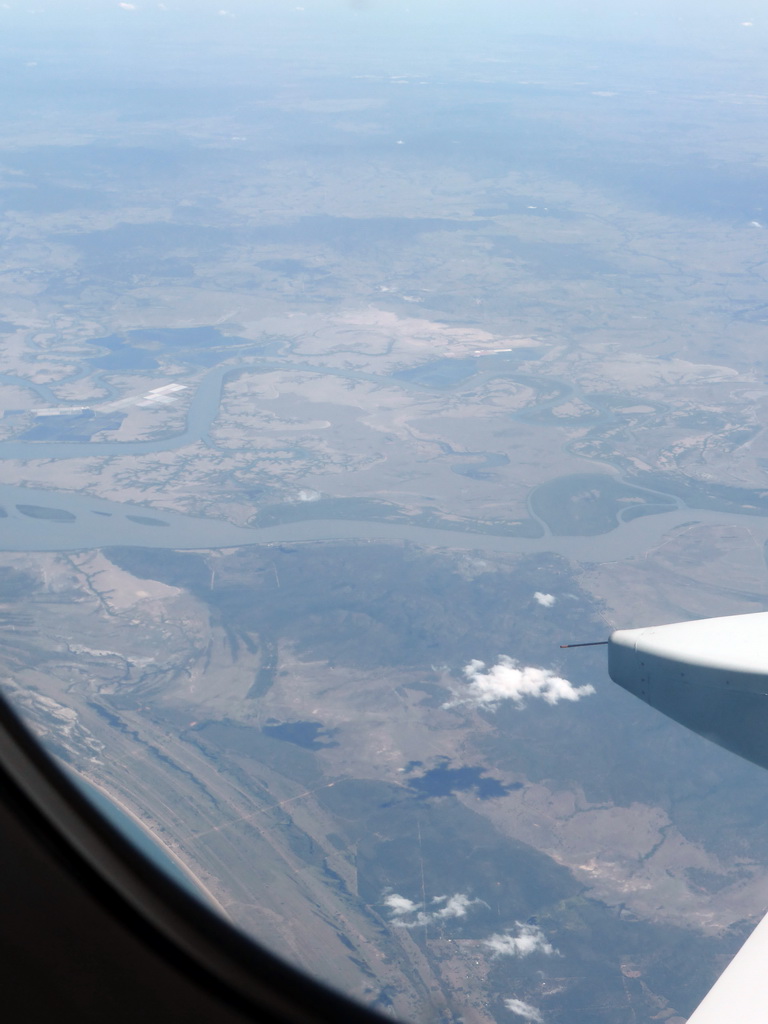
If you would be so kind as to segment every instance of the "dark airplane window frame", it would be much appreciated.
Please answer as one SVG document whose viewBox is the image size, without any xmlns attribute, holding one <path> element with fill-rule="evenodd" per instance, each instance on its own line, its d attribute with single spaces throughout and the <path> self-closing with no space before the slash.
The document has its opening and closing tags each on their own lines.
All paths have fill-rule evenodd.
<svg viewBox="0 0 768 1024">
<path fill-rule="evenodd" d="M 83 988 L 98 995 L 100 984 L 108 983 L 127 1020 L 142 1012 L 145 1020 L 219 1022 L 243 1020 L 377 1024 L 382 1016 L 324 987 L 266 951 L 178 886 L 104 819 L 35 740 L 4 698 L 0 695 L 0 867 L 4 881 L 3 911 L 0 917 L 0 980 L 5 1019 L 43 1020 L 111 1020 L 98 1002 L 90 1018 L 75 998 Z M 145 965 L 137 970 L 123 949 L 109 947 L 112 926 L 160 970 L 154 982 Z M 52 987 L 50 1007 L 44 996 L 51 978 L 45 962 L 60 963 L 65 987 Z M 94 904 L 111 926 L 94 930 L 88 922 L 87 906 Z M 61 940 L 61 924 L 85 944 L 86 954 Z M 170 987 L 181 984 L 180 994 L 172 993 L 178 1016 L 160 1006 Z M 105 960 L 116 970 L 115 978 L 100 978 L 94 971 Z M 41 884 L 48 894 L 36 927 L 35 904 Z M 45 888 L 47 865 L 59 881 Z M 75 892 L 75 916 L 64 888 Z"/>
</svg>

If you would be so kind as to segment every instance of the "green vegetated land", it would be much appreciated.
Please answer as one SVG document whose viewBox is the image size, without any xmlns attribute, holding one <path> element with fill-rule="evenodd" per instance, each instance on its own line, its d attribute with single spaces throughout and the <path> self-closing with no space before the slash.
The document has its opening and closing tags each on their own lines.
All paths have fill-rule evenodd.
<svg viewBox="0 0 768 1024">
<path fill-rule="evenodd" d="M 555 637 L 582 628 L 591 602 L 584 594 L 559 605 L 555 615 L 530 614 L 534 591 L 557 592 L 572 585 L 566 561 L 555 556 L 533 556 L 515 560 L 514 571 L 488 564 L 468 576 L 460 559 L 399 544 L 325 544 L 243 548 L 216 562 L 216 586 L 211 589 L 211 572 L 204 555 L 136 548 L 109 548 L 104 551 L 114 563 L 136 575 L 190 590 L 211 609 L 237 642 L 245 642 L 243 637 L 279 637 L 294 644 L 299 652 L 329 661 L 360 666 L 450 664 L 460 668 L 473 656 L 492 660 L 505 651 L 534 662 L 542 650 L 553 647 Z"/>
<path fill-rule="evenodd" d="M 345 741 L 322 723 L 322 706 L 306 721 L 275 725 L 208 719 L 189 727 L 190 714 L 182 714 L 182 737 L 228 776 L 254 787 L 262 765 L 306 789 L 334 819 L 334 846 L 353 859 L 358 890 L 354 893 L 327 861 L 318 836 L 284 809 L 275 808 L 273 825 L 308 871 L 319 872 L 341 906 L 355 905 L 378 930 L 389 917 L 383 897 L 392 891 L 416 902 L 461 892 L 476 901 L 466 916 L 408 930 L 430 959 L 444 955 L 430 944 L 436 937 L 479 941 L 528 921 L 539 927 L 562 956 L 496 957 L 490 964 L 491 991 L 537 1002 L 540 978 L 566 982 L 546 998 L 547 1015 L 581 1024 L 613 1024 L 629 1003 L 640 1013 L 650 1012 L 655 992 L 676 991 L 676 1012 L 687 1015 L 712 981 L 715 955 L 738 940 L 704 936 L 661 920 L 644 919 L 587 893 L 571 872 L 545 852 L 502 833 L 481 811 L 539 783 L 566 792 L 576 784 L 596 808 L 629 807 L 638 801 L 667 808 L 671 820 L 708 849 L 713 841 L 711 822 L 739 829 L 754 812 L 746 796 L 726 806 L 707 780 L 729 771 L 728 754 L 682 731 L 617 688 L 600 682 L 606 677 L 601 654 L 591 650 L 556 667 L 575 684 L 596 683 L 597 693 L 579 702 L 552 706 L 531 699 L 523 710 L 508 701 L 495 712 L 478 712 L 484 724 L 471 761 L 434 757 L 402 765 L 400 785 L 351 775 L 328 786 L 328 750 Z M 269 671 L 278 667 L 271 654 L 285 642 L 310 662 L 368 670 L 391 666 L 394 673 L 413 668 L 414 690 L 425 690 L 424 705 L 439 708 L 449 693 L 428 682 L 434 663 L 450 665 L 459 686 L 462 667 L 475 656 L 491 664 L 505 652 L 528 664 L 540 664 L 541 651 L 551 651 L 554 666 L 558 641 L 591 622 L 602 630 L 595 603 L 580 590 L 565 561 L 553 556 L 532 556 L 493 564 L 398 544 L 305 544 L 241 549 L 217 556 L 215 585 L 207 555 L 133 548 L 108 548 L 107 557 L 126 571 L 190 590 L 228 630 L 233 650 L 264 648 Z M 250 695 L 255 709 L 272 684 L 267 673 Z M 559 595 L 553 608 L 542 608 L 531 596 L 538 590 Z M 684 779 L 672 780 L 672 765 L 683 761 L 698 767 Z M 570 480 L 573 495 L 596 481 Z M 628 962 L 640 974 L 627 980 L 621 970 Z M 614 497 L 635 496 L 633 488 L 614 488 Z M 474 810 L 462 800 L 466 793 L 481 801 Z M 610 840 L 595 834 L 595 855 Z M 345 935 L 352 956 L 363 957 L 360 949 Z M 761 842 L 751 829 L 749 843 Z"/>
<path fill-rule="evenodd" d="M 405 513 L 398 505 L 390 502 L 362 497 L 349 498 L 329 498 L 306 502 L 292 502 L 264 506 L 250 520 L 248 525 L 252 527 L 266 527 L 301 521 L 324 520 L 387 522 L 407 524 L 415 527 L 498 536 L 539 537 L 544 534 L 540 524 L 529 518 L 509 521 L 495 520 L 462 520 L 443 516 L 435 509 L 426 507 L 414 515 Z"/>
<path fill-rule="evenodd" d="M 641 489 L 622 482 L 607 474 L 578 474 L 555 478 L 536 488 L 531 495 L 530 502 L 532 511 L 545 522 L 553 534 L 568 536 L 591 536 L 608 532 L 619 525 L 621 514 L 625 519 L 629 509 L 635 517 L 639 514 L 635 509 L 643 509 L 643 514 L 668 511 L 676 505 L 675 500 L 664 493 Z"/>
<path fill-rule="evenodd" d="M 680 499 L 691 508 L 763 516 L 768 515 L 768 489 L 734 487 L 707 481 L 700 481 L 679 473 L 640 472 L 632 476 L 639 485 L 652 489 L 657 488 Z"/>
</svg>

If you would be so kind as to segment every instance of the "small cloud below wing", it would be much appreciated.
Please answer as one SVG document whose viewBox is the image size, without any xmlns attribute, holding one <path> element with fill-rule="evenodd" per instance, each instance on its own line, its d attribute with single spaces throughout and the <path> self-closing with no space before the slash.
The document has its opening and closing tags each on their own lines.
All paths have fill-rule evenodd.
<svg viewBox="0 0 768 1024">
<path fill-rule="evenodd" d="M 558 676 L 550 670 L 531 666 L 524 666 L 508 656 L 501 656 L 496 664 L 488 668 L 481 660 L 473 660 L 464 669 L 464 675 L 469 684 L 464 695 L 442 705 L 447 708 L 466 704 L 493 710 L 503 701 L 512 700 L 521 708 L 527 699 L 540 699 L 553 706 L 564 700 L 576 701 L 595 692 L 595 688 L 590 684 L 575 686 L 568 680 Z"/>
<path fill-rule="evenodd" d="M 421 906 L 405 897 L 396 894 L 392 894 L 384 898 L 383 903 L 389 910 L 393 919 L 417 912 Z"/>
<path fill-rule="evenodd" d="M 516 921 L 517 934 L 513 934 L 509 931 L 492 935 L 489 939 L 484 940 L 484 944 L 493 952 L 494 956 L 508 956 L 525 957 L 535 953 L 541 953 L 548 956 L 559 955 L 558 951 L 547 939 L 543 932 L 538 926 L 523 924 Z"/>
<path fill-rule="evenodd" d="M 399 927 L 412 928 L 419 927 L 453 918 L 462 918 L 466 916 L 470 908 L 480 904 L 487 906 L 480 898 L 471 899 L 467 894 L 457 893 L 451 896 L 443 895 L 432 899 L 427 908 L 423 904 L 415 902 L 398 894 L 390 894 L 383 899 L 384 905 L 389 909 L 392 923 Z"/>
<path fill-rule="evenodd" d="M 512 997 L 504 1000 L 504 1006 L 513 1013 L 525 1019 L 530 1024 L 543 1024 L 543 1016 L 536 1008 L 522 1000 Z"/>
</svg>

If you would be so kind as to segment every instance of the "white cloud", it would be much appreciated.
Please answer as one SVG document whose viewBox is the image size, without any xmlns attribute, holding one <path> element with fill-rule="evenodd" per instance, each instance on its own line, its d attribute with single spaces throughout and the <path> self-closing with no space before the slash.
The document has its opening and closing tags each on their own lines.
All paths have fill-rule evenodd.
<svg viewBox="0 0 768 1024">
<path fill-rule="evenodd" d="M 500 656 L 497 664 L 486 670 L 485 662 L 473 660 L 464 668 L 464 676 L 470 683 L 461 696 L 443 705 L 447 708 L 468 704 L 493 710 L 504 700 L 512 700 L 521 708 L 527 698 L 541 699 L 553 706 L 562 700 L 575 701 L 596 691 L 591 684 L 576 687 L 567 680 L 557 676 L 549 670 L 530 666 L 522 666 L 509 656 Z"/>
<path fill-rule="evenodd" d="M 393 894 L 386 897 L 383 901 L 390 911 L 393 918 L 399 917 L 403 915 L 414 913 L 420 908 L 420 905 L 404 897 L 397 894 Z"/>
<path fill-rule="evenodd" d="M 432 904 L 444 903 L 443 907 L 433 912 L 433 917 L 436 919 L 458 917 L 462 917 L 466 916 L 468 908 L 483 901 L 477 899 L 471 899 L 465 894 L 458 894 L 448 897 L 444 896 L 433 899 Z"/>
<path fill-rule="evenodd" d="M 559 955 L 557 950 L 547 940 L 540 927 L 515 922 L 518 932 L 515 936 L 508 931 L 503 934 L 494 934 L 489 939 L 484 940 L 484 944 L 491 949 L 495 956 L 509 956 L 525 957 L 535 952 L 539 952 L 548 955 Z"/>
<path fill-rule="evenodd" d="M 465 917 L 470 907 L 485 902 L 477 898 L 471 899 L 465 894 L 457 893 L 451 896 L 434 897 L 426 907 L 398 894 L 390 894 L 384 898 L 383 903 L 389 909 L 393 923 L 398 926 L 407 928 L 420 927 L 435 922 L 452 918 Z"/>
<path fill-rule="evenodd" d="M 542 606 L 548 608 L 553 606 L 556 601 L 556 597 L 554 595 L 536 591 L 533 596 L 535 600 Z"/>
<path fill-rule="evenodd" d="M 536 1008 L 525 1002 L 516 998 L 506 998 L 504 1002 L 505 1007 L 513 1013 L 526 1019 L 529 1024 L 543 1024 L 543 1018 L 540 1012 Z"/>
</svg>

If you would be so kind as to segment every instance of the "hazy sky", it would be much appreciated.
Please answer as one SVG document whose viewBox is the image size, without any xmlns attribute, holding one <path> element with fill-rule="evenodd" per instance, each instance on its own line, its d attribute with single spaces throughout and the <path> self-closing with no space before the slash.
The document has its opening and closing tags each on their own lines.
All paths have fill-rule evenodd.
<svg viewBox="0 0 768 1024">
<path fill-rule="evenodd" d="M 85 43 L 97 39 L 125 47 L 133 35 L 145 41 L 184 29 L 199 32 L 204 28 L 210 46 L 223 36 L 253 31 L 276 32 L 284 43 L 302 41 L 331 49 L 351 43 L 379 48 L 392 45 L 407 48 L 475 46 L 479 40 L 501 46 L 528 34 L 561 36 L 588 41 L 608 40 L 751 50 L 764 42 L 768 29 L 768 12 L 754 0 L 645 0 L 626 3 L 604 0 L 440 0 L 292 0 L 148 0 L 122 4 L 113 0 L 75 0 L 67 4 L 56 2 L 3 4 L 0 13 L 3 31 L 33 32 L 40 41 L 47 36 L 46 29 L 54 29 L 60 41 Z"/>
</svg>

